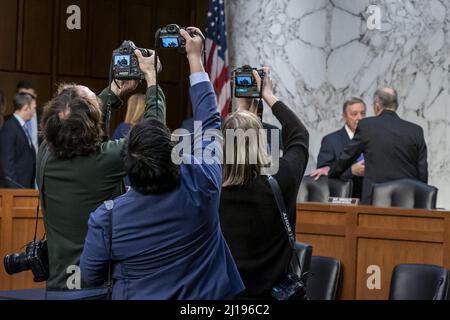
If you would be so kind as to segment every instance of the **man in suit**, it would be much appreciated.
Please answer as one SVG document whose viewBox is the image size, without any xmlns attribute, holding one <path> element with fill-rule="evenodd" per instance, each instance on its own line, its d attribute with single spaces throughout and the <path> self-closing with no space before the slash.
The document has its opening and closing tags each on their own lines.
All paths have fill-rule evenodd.
<svg viewBox="0 0 450 320">
<path fill-rule="evenodd" d="M 32 119 L 26 123 L 27 128 L 30 135 L 32 139 L 33 145 L 37 153 L 39 146 L 40 142 L 38 130 L 39 128 L 40 111 L 36 106 L 36 111 L 34 114 Z M 38 96 L 36 90 L 31 82 L 24 80 L 22 80 L 17 83 L 16 90 L 17 93 L 28 93 L 34 100 L 36 104 Z"/>
<path fill-rule="evenodd" d="M 361 98 L 353 97 L 344 102 L 343 109 L 343 119 L 346 121 L 344 127 L 339 130 L 327 135 L 322 139 L 321 146 L 317 161 L 317 168 L 329 166 L 335 161 L 337 160 L 344 149 L 350 142 L 353 138 L 359 121 L 366 117 L 366 107 L 365 103 Z M 353 192 L 352 196 L 355 198 L 361 198 L 362 186 L 362 182 L 364 174 L 364 161 L 361 155 L 352 166 L 343 172 L 339 177 L 342 180 L 353 180 Z"/>
<path fill-rule="evenodd" d="M 32 139 L 26 127 L 26 122 L 31 120 L 35 112 L 36 106 L 35 101 L 31 95 L 24 93 L 20 93 L 15 95 L 13 102 L 15 110 L 14 114 L 5 122 L 0 134 L 0 183 L 6 188 L 35 188 L 35 178 L 36 152 L 33 145 Z"/>
<path fill-rule="evenodd" d="M 362 195 L 362 202 L 369 205 L 371 201 L 372 184 L 401 179 L 415 179 L 427 183 L 428 179 L 427 149 L 422 127 L 401 119 L 396 112 L 398 105 L 397 91 L 392 88 L 386 87 L 376 91 L 374 97 L 374 112 L 376 116 L 361 120 L 358 125 L 354 137 L 338 159 L 330 166 L 316 170 L 315 176 L 326 175 L 332 178 L 339 177 L 363 152 L 365 161 L 365 174 Z"/>
</svg>

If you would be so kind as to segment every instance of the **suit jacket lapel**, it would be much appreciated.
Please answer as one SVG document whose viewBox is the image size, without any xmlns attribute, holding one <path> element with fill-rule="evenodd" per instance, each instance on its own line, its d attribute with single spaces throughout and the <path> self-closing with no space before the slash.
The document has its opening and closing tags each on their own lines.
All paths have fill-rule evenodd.
<svg viewBox="0 0 450 320">
<path fill-rule="evenodd" d="M 25 143 L 28 147 L 29 148 L 34 152 L 35 152 L 34 148 L 32 144 L 30 146 L 29 140 L 25 132 L 23 127 L 21 126 L 19 121 L 15 118 L 17 117 L 12 116 L 17 127 L 19 131 L 20 131 Z"/>
</svg>

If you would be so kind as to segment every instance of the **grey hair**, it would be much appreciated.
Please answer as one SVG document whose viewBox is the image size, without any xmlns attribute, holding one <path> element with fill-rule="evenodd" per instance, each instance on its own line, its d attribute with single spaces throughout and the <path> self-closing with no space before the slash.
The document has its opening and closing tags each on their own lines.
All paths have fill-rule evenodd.
<svg viewBox="0 0 450 320">
<path fill-rule="evenodd" d="M 15 111 L 20 110 L 26 105 L 29 104 L 33 101 L 33 97 L 30 94 L 26 93 L 19 93 L 14 96 L 13 103 Z"/>
<path fill-rule="evenodd" d="M 374 102 L 378 102 L 380 105 L 382 109 L 390 109 L 397 110 L 398 106 L 398 97 L 397 92 L 396 90 L 392 88 L 386 87 L 387 88 L 382 88 L 377 90 L 374 94 Z"/>
</svg>

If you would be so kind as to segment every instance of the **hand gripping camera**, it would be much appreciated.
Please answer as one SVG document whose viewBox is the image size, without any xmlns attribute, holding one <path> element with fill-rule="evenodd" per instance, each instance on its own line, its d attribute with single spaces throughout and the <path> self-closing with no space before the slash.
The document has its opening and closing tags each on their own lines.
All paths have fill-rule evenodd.
<svg viewBox="0 0 450 320">
<path fill-rule="evenodd" d="M 254 70 L 256 70 L 263 81 L 265 74 L 262 69 L 253 68 L 247 65 L 243 66 L 238 68 L 233 71 L 232 77 L 234 81 L 234 96 L 237 98 L 261 98 L 261 90 L 259 90 L 255 79 L 252 72 Z"/>
<path fill-rule="evenodd" d="M 195 33 L 183 27 L 180 27 L 176 24 L 168 24 L 167 26 L 160 29 L 157 33 L 158 42 L 158 46 L 164 49 L 178 49 L 184 52 L 186 43 L 185 39 L 180 35 L 180 30 L 183 29 L 187 31 L 192 38 Z"/>
<path fill-rule="evenodd" d="M 119 48 L 114 50 L 112 54 L 112 67 L 111 74 L 113 79 L 122 80 L 144 80 L 145 78 L 139 66 L 138 60 L 134 52 L 136 49 L 141 51 L 141 52 L 144 57 L 150 57 L 151 53 L 146 49 L 136 47 L 132 41 L 126 40 L 122 44 Z"/>
<path fill-rule="evenodd" d="M 46 281 L 49 276 L 49 268 L 47 244 L 47 240 L 39 240 L 37 241 L 33 241 L 27 244 L 25 252 L 12 254 L 4 256 L 4 265 L 6 272 L 10 275 L 30 270 L 32 271 L 34 278 L 34 282 L 39 282 Z"/>
</svg>

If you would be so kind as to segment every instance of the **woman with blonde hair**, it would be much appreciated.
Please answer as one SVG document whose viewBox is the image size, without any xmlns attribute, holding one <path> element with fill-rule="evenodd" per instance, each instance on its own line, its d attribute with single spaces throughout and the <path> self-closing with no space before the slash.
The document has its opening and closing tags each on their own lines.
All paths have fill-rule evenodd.
<svg viewBox="0 0 450 320">
<path fill-rule="evenodd" d="M 247 299 L 270 299 L 272 287 L 287 274 L 292 252 L 281 216 L 265 170 L 270 164 L 270 159 L 275 162 L 274 156 L 277 150 L 272 150 L 272 158 L 268 158 L 265 134 L 260 120 L 251 110 L 252 100 L 239 100 L 239 106 L 249 105 L 249 111 L 238 111 L 230 115 L 223 124 L 222 131 L 224 138 L 224 171 L 220 207 L 221 228 L 237 265 L 246 289 L 240 298 Z M 309 133 L 295 113 L 273 95 L 269 68 L 264 68 L 265 73 L 262 96 L 282 126 L 281 134 L 284 154 L 279 160 L 277 173 L 273 174 L 280 187 L 287 208 L 289 220 L 295 234 L 296 199 L 301 181 L 308 161 Z M 249 137 L 253 137 L 253 141 L 236 138 L 239 131 Z M 255 70 L 253 74 L 260 88 L 261 79 Z"/>
<path fill-rule="evenodd" d="M 119 139 L 123 138 L 127 135 L 131 128 L 135 126 L 142 118 L 144 110 L 145 104 L 145 94 L 134 94 L 128 99 L 127 106 L 127 110 L 124 122 L 120 123 L 113 134 L 112 139 Z"/>
</svg>

